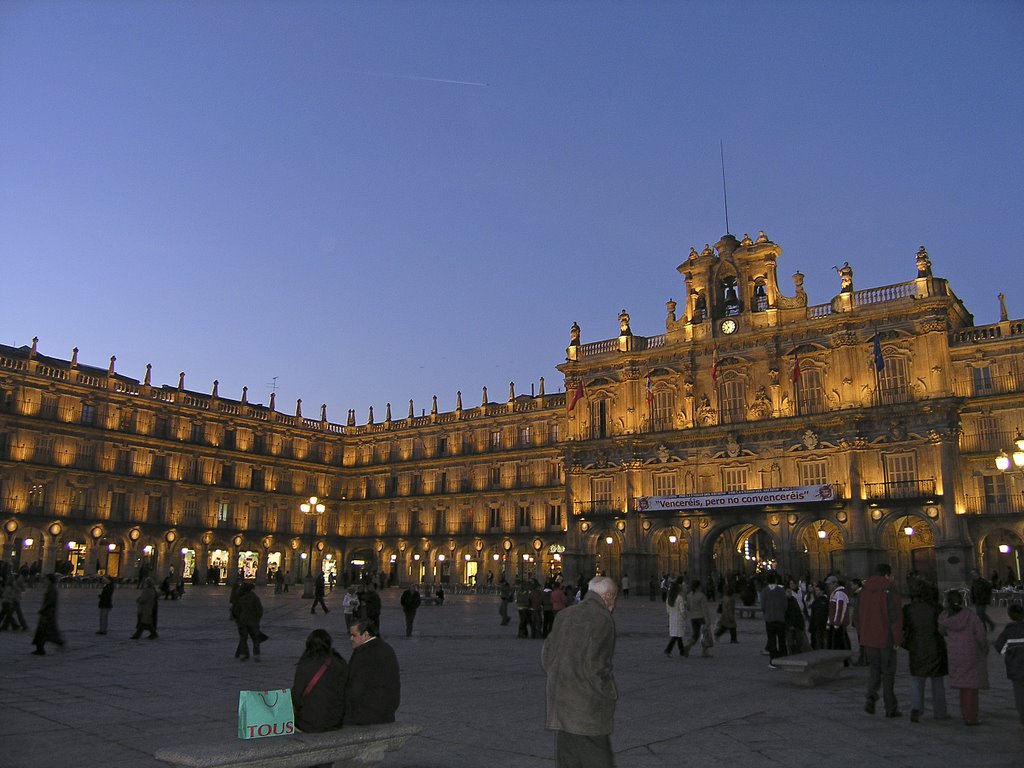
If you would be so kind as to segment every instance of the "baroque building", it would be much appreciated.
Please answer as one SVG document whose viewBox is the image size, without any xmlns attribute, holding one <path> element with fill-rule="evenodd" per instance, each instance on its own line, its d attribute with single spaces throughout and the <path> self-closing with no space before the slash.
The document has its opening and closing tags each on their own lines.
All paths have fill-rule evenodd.
<svg viewBox="0 0 1024 768">
<path fill-rule="evenodd" d="M 762 233 L 755 240 L 727 235 L 680 264 L 682 304 L 668 300 L 664 334 L 636 336 L 623 309 L 616 337 L 585 344 L 575 323 L 562 365 L 566 393 L 518 395 L 510 384 L 507 400 L 464 407 L 459 393 L 455 410 L 406 415 L 358 424 L 352 410 L 343 425 L 328 421 L 325 405 L 315 419 L 278 412 L 273 395 L 267 406 L 227 398 L 186 389 L 183 373 L 175 386 L 152 386 L 149 367 L 142 382 L 116 372 L 114 357 L 105 370 L 40 354 L 37 347 L 0 347 L 0 514 L 6 533 L 5 560 L 132 577 L 141 564 L 161 574 L 173 568 L 201 580 L 223 580 L 236 568 L 260 582 L 279 569 L 297 578 L 320 568 L 345 580 L 380 571 L 392 584 L 417 581 L 473 584 L 490 576 L 629 574 L 636 582 L 664 572 L 709 576 L 771 568 L 820 577 L 830 571 L 862 576 L 883 559 L 900 575 L 916 569 L 944 585 L 963 582 L 974 568 L 1020 579 L 1024 549 L 1024 472 L 996 468 L 997 453 L 1017 450 L 1024 465 L 1024 439 L 1015 447 L 1024 414 L 1024 321 L 1010 321 L 1000 296 L 1000 322 L 979 327 L 944 278 L 935 277 L 925 248 L 908 257 L 908 282 L 858 291 L 850 265 L 837 266 L 838 292 L 828 303 L 811 305 L 797 271 L 791 296 L 780 288 L 776 269 L 782 250 Z"/>
</svg>

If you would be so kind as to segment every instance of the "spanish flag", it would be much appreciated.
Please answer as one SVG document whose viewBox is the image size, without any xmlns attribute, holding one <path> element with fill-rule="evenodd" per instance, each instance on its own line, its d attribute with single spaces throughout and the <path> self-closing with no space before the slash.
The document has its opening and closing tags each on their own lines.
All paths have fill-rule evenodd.
<svg viewBox="0 0 1024 768">
<path fill-rule="evenodd" d="M 572 412 L 576 404 L 584 395 L 584 390 L 582 380 L 579 380 L 576 388 L 569 399 L 568 412 Z"/>
<path fill-rule="evenodd" d="M 719 361 L 719 357 L 717 345 L 713 349 L 713 356 L 711 374 L 713 383 L 717 383 L 718 375 Z"/>
</svg>

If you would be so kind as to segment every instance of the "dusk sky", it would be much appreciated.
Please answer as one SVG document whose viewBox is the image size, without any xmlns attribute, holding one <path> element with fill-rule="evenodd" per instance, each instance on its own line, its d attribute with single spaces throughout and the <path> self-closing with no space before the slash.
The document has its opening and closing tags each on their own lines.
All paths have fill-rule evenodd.
<svg viewBox="0 0 1024 768">
<path fill-rule="evenodd" d="M 330 421 L 344 422 L 347 410 L 404 419 L 412 398 L 418 415 L 436 393 L 440 410 L 478 405 L 485 384 L 492 402 L 529 391 L 543 375 L 549 393 L 565 388 L 558 371 L 575 320 L 585 343 L 616 336 L 618 311 L 627 309 L 637 335 L 663 334 L 667 299 L 685 300 L 677 264 L 726 233 L 720 143 L 724 146 L 730 231 L 738 237 L 763 231 L 782 247 L 779 285 L 792 296 L 792 273 L 804 272 L 810 304 L 827 303 L 840 287 L 833 265 L 850 261 L 857 290 L 911 280 L 920 244 L 981 326 L 998 320 L 997 294 L 1004 291 L 1011 318 L 1024 318 L 1024 2 L 911 2 L 341 2 L 4 0 L 0 10 L 0 343 L 21 347 L 38 335 L 40 353 L 103 367 L 116 354 L 118 372 L 141 379 L 151 361 L 154 384 L 174 384 L 185 370 L 186 388 L 207 393 L 218 378 L 220 396 L 267 403 L 275 379 L 278 411 L 315 416 L 326 401 Z"/>
</svg>

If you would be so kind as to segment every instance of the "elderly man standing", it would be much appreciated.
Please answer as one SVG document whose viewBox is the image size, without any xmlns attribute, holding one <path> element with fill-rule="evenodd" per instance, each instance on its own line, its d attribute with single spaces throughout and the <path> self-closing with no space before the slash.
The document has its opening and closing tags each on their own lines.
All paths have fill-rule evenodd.
<svg viewBox="0 0 1024 768">
<path fill-rule="evenodd" d="M 580 603 L 559 611 L 542 651 L 542 664 L 547 674 L 547 728 L 556 732 L 556 765 L 560 768 L 610 768 L 615 765 L 610 740 L 617 697 L 612 665 L 616 636 L 613 614 L 618 590 L 616 583 L 608 577 L 596 577 L 591 580 L 585 597 Z"/>
</svg>

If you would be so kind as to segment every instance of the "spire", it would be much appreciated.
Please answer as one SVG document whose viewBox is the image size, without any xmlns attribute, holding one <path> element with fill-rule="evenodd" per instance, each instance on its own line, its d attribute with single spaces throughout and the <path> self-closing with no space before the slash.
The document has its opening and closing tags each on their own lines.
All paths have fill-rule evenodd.
<svg viewBox="0 0 1024 768">
<path fill-rule="evenodd" d="M 179 375 L 178 390 L 183 392 L 185 384 L 185 372 L 180 372 Z"/>
<path fill-rule="evenodd" d="M 72 352 L 72 356 L 70 364 L 70 368 L 77 368 L 78 361 L 77 360 L 79 350 L 78 347 L 74 347 Z"/>
<path fill-rule="evenodd" d="M 248 390 L 247 386 L 243 386 L 242 391 L 241 401 L 242 405 L 247 404 L 247 390 Z"/>
<path fill-rule="evenodd" d="M 372 405 L 369 408 L 369 410 L 367 424 L 371 425 L 374 424 L 373 408 Z"/>
<path fill-rule="evenodd" d="M 320 419 L 322 423 L 327 421 L 327 407 L 325 403 L 321 405 L 321 415 Z"/>
<path fill-rule="evenodd" d="M 391 406 L 390 402 L 386 403 L 386 408 L 385 420 L 388 424 L 392 421 Z"/>
<path fill-rule="evenodd" d="M 457 395 L 456 410 L 461 411 L 463 406 L 462 405 L 462 396 L 461 391 L 457 391 Z"/>
<path fill-rule="evenodd" d="M 511 402 L 515 400 L 514 382 L 510 382 L 509 395 L 509 402 Z"/>
<path fill-rule="evenodd" d="M 107 375 L 110 376 L 115 376 L 115 368 L 116 356 L 112 355 L 110 359 Z"/>
<path fill-rule="evenodd" d="M 276 392 L 272 391 L 271 394 L 269 404 L 269 408 L 272 412 L 276 410 Z"/>
<path fill-rule="evenodd" d="M 435 416 L 438 412 L 437 401 L 437 396 L 433 394 L 432 401 L 432 405 L 431 414 Z"/>
<path fill-rule="evenodd" d="M 487 388 L 488 387 L 484 386 L 482 392 L 482 406 L 486 406 L 488 401 Z"/>
<path fill-rule="evenodd" d="M 408 418 L 413 420 L 414 416 L 414 406 L 413 399 L 409 400 Z"/>
<path fill-rule="evenodd" d="M 146 372 L 144 378 L 144 385 L 149 386 L 151 385 L 151 374 L 152 364 L 147 363 L 146 368 Z"/>
<path fill-rule="evenodd" d="M 355 420 L 355 409 L 348 409 L 347 422 L 346 426 L 354 427 L 356 425 Z"/>
<path fill-rule="evenodd" d="M 302 417 L 301 407 L 302 401 L 300 397 L 296 402 L 296 410 L 295 415 L 297 419 Z"/>
<path fill-rule="evenodd" d="M 217 398 L 219 389 L 219 380 L 214 380 L 213 384 L 212 395 L 213 398 Z"/>
</svg>

